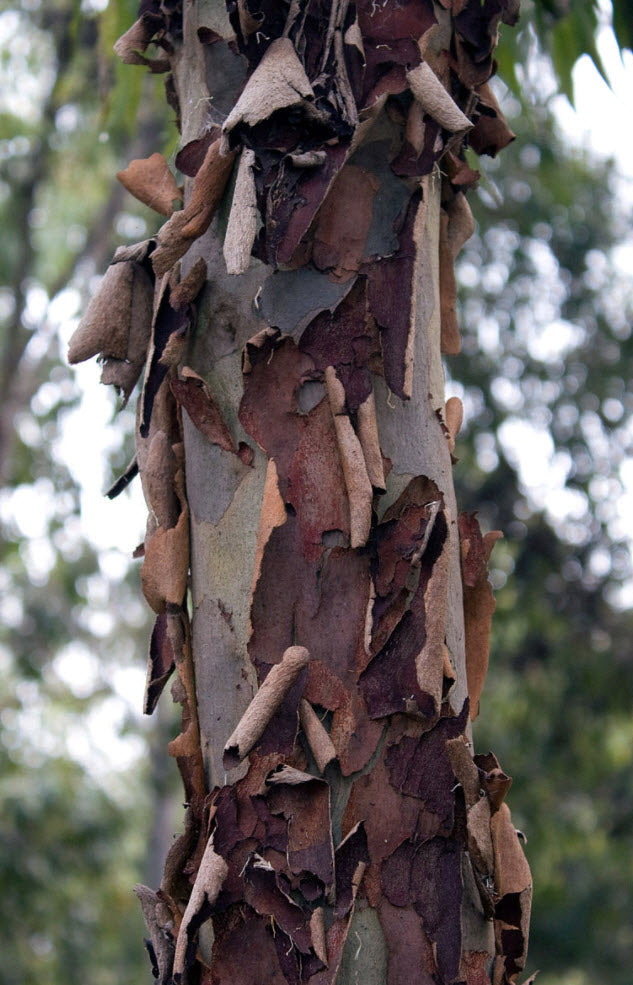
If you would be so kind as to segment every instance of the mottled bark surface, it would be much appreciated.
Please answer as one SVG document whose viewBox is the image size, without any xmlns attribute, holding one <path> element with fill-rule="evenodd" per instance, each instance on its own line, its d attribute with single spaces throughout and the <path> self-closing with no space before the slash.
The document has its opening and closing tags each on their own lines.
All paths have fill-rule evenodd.
<svg viewBox="0 0 633 985">
<path fill-rule="evenodd" d="M 470 730 L 487 668 L 492 596 L 485 572 L 496 533 L 482 535 L 474 515 L 457 518 L 450 459 L 462 409 L 454 399 L 445 408 L 442 354 L 459 351 L 453 261 L 473 225 L 464 191 L 478 178 L 463 159 L 463 146 L 494 153 L 512 138 L 488 86 L 499 23 L 517 19 L 512 1 L 357 0 L 200 2 L 185 5 L 143 2 L 137 22 L 117 45 L 124 59 L 169 72 L 167 90 L 184 136 L 176 164 L 186 176 L 184 204 L 172 175 L 154 156 L 122 173 L 127 188 L 168 217 L 155 239 L 118 254 L 73 343 L 72 358 L 104 353 L 107 379 L 129 395 L 147 347 L 138 418 L 137 464 L 150 510 L 142 573 L 144 595 L 158 615 L 151 643 L 146 710 L 151 711 L 175 666 L 174 698 L 183 706 L 183 731 L 169 746 L 182 771 L 188 806 L 185 832 L 173 846 L 159 891 L 139 887 L 158 982 L 254 985 L 283 981 L 316 985 L 514 982 L 526 963 L 530 874 L 503 798 L 510 782 L 492 754 L 473 757 Z"/>
</svg>

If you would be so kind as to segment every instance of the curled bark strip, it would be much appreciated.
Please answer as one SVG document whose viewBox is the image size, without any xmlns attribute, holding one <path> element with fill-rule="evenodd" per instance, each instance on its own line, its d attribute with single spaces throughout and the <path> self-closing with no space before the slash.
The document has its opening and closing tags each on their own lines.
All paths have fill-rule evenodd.
<svg viewBox="0 0 633 985">
<path fill-rule="evenodd" d="M 167 631 L 176 666 L 178 677 L 172 687 L 172 697 L 182 705 L 181 733 L 168 744 L 168 754 L 176 759 L 182 776 L 187 802 L 191 805 L 199 821 L 206 793 L 206 784 L 200 742 L 200 735 L 198 723 L 193 659 L 191 645 L 191 632 L 187 613 L 179 607 L 172 607 L 167 612 Z"/>
<path fill-rule="evenodd" d="M 492 587 L 488 579 L 488 561 L 494 544 L 502 535 L 500 531 L 489 532 L 483 538 L 475 514 L 462 514 L 458 521 L 460 536 L 462 570 L 464 586 L 464 608 L 466 643 L 466 666 L 469 694 L 471 702 L 471 719 L 475 719 L 478 713 L 480 698 L 488 668 L 489 658 L 491 622 L 495 607 L 495 601 Z"/>
<path fill-rule="evenodd" d="M 223 418 L 219 407 L 206 381 L 186 365 L 182 370 L 180 379 L 172 379 L 170 384 L 172 391 L 178 402 L 187 412 L 197 429 L 211 442 L 230 452 L 237 453 L 237 448 L 230 432 Z"/>
<path fill-rule="evenodd" d="M 289 158 L 294 167 L 299 168 L 314 168 L 319 167 L 325 163 L 327 159 L 327 155 L 325 151 L 306 151 L 298 153 L 290 153 Z"/>
<path fill-rule="evenodd" d="M 147 66 L 154 73 L 161 73 L 169 71 L 170 61 L 168 57 L 150 58 L 143 54 L 151 42 L 155 39 L 157 44 L 162 43 L 165 47 L 165 42 L 155 36 L 162 31 L 164 25 L 162 15 L 146 12 L 114 43 L 114 51 L 122 60 L 126 64 Z"/>
<path fill-rule="evenodd" d="M 458 326 L 456 308 L 457 289 L 454 268 L 454 260 L 451 245 L 448 236 L 448 229 L 449 217 L 443 209 L 440 214 L 440 241 L 439 245 L 440 275 L 441 336 L 441 351 L 446 354 L 457 355 L 461 350 L 461 337 Z"/>
<path fill-rule="evenodd" d="M 162 227 L 157 235 L 157 245 L 152 255 L 152 263 L 157 277 L 163 276 L 185 254 L 194 240 L 206 232 L 221 201 L 233 166 L 235 154 L 231 153 L 221 157 L 219 138 L 209 146 L 203 162 L 194 179 L 190 197 L 184 208 L 174 213 Z"/>
<path fill-rule="evenodd" d="M 488 772 L 484 778 L 484 785 L 491 803 L 493 810 L 499 809 L 507 794 L 512 783 L 512 778 L 507 775 L 501 768 L 496 768 Z"/>
<path fill-rule="evenodd" d="M 185 810 L 184 819 L 184 829 L 181 835 L 174 840 L 167 854 L 159 892 L 171 910 L 174 921 L 173 937 L 176 938 L 186 904 L 191 894 L 191 879 L 190 860 L 201 858 L 207 843 L 206 828 L 202 831 L 199 814 L 197 817 L 192 805 L 188 805 Z M 199 862 L 195 861 L 195 868 L 198 868 Z"/>
<path fill-rule="evenodd" d="M 447 520 L 437 485 L 421 476 L 409 484 L 396 502 L 386 513 L 376 532 L 378 559 L 374 575 L 376 598 L 373 611 L 372 660 L 361 674 L 359 680 L 371 717 L 376 718 L 400 712 L 425 720 L 429 728 L 438 718 L 443 697 L 448 562 Z"/>
<path fill-rule="evenodd" d="M 132 303 L 134 296 L 135 265 L 129 261 L 110 265 L 77 328 L 71 338 L 67 355 L 69 363 L 76 364 L 101 353 L 112 358 L 123 359 L 127 356 L 128 341 L 132 320 Z M 141 278 L 149 283 L 146 274 L 141 270 Z M 151 284 L 149 293 L 145 290 L 146 300 L 151 297 Z"/>
<path fill-rule="evenodd" d="M 207 275 L 207 265 L 204 257 L 199 257 L 185 276 L 171 291 L 171 295 L 170 300 L 173 307 L 177 309 L 192 303 L 196 300 L 206 281 Z"/>
<path fill-rule="evenodd" d="M 143 384 L 140 400 L 140 415 L 139 429 L 141 437 L 145 438 L 149 435 L 154 403 L 165 379 L 169 374 L 174 360 L 178 361 L 188 334 L 192 318 L 192 312 L 189 306 L 176 309 L 171 305 L 171 292 L 178 286 L 179 272 L 175 267 L 158 282 L 155 293 L 151 337 L 146 356 Z"/>
<path fill-rule="evenodd" d="M 116 177 L 127 190 L 140 201 L 157 212 L 167 217 L 171 216 L 174 210 L 174 202 L 181 203 L 183 198 L 182 193 L 163 155 L 159 153 L 155 153 L 148 158 L 132 160 L 125 170 L 118 171 Z"/>
<path fill-rule="evenodd" d="M 493 812 L 499 809 L 503 803 L 512 783 L 512 779 L 501 768 L 499 762 L 492 752 L 485 755 L 478 755 L 474 757 L 474 761 L 483 774 L 483 786 L 489 798 Z"/>
<path fill-rule="evenodd" d="M 141 263 L 131 259 L 115 259 L 108 268 L 96 292 L 70 341 L 68 359 L 71 364 L 81 362 L 98 354 L 103 362 L 102 382 L 111 384 L 121 391 L 126 403 L 135 385 L 144 364 L 151 331 L 153 290 L 152 280 Z"/>
<path fill-rule="evenodd" d="M 299 707 L 300 723 L 315 761 L 321 773 L 324 773 L 326 768 L 337 756 L 336 750 L 330 737 L 313 708 L 307 700 L 301 699 Z"/>
<path fill-rule="evenodd" d="M 171 985 L 172 977 L 175 945 L 172 934 L 173 926 L 173 920 L 169 910 L 160 896 L 148 887 L 141 884 L 136 884 L 134 891 L 140 902 L 143 915 L 150 937 L 146 944 L 152 963 L 152 969 L 153 975 L 158 985 Z"/>
<path fill-rule="evenodd" d="M 455 778 L 462 785 L 467 809 L 471 807 L 480 799 L 482 789 L 479 771 L 473 759 L 464 735 L 447 740 L 446 749 Z"/>
<path fill-rule="evenodd" d="M 445 206 L 448 217 L 447 239 L 454 259 L 456 258 L 467 240 L 472 236 L 475 230 L 475 221 L 468 200 L 463 192 L 457 192 Z"/>
<path fill-rule="evenodd" d="M 432 697 L 436 715 L 439 715 L 443 694 L 446 647 L 445 643 L 446 629 L 448 583 L 450 559 L 448 538 L 444 543 L 442 552 L 435 563 L 424 594 L 425 626 L 425 641 L 421 651 L 416 660 L 416 674 L 419 688 Z"/>
<path fill-rule="evenodd" d="M 491 830 L 494 853 L 495 892 L 497 897 L 495 908 L 495 936 L 497 951 L 493 979 L 494 985 L 514 985 L 518 976 L 525 966 L 532 893 L 531 874 L 507 805 L 502 804 L 498 811 L 492 815 Z"/>
<path fill-rule="evenodd" d="M 143 707 L 144 714 L 152 714 L 164 688 L 175 667 L 175 663 L 173 650 L 167 629 L 167 619 L 165 613 L 161 613 L 156 620 L 150 641 L 146 686 Z"/>
<path fill-rule="evenodd" d="M 244 148 L 240 158 L 232 203 L 223 248 L 227 272 L 232 275 L 238 275 L 246 271 L 249 265 L 252 247 L 256 236 L 258 217 L 255 181 L 253 170 L 255 156 L 252 150 Z"/>
<path fill-rule="evenodd" d="M 170 527 L 159 526 L 145 541 L 145 554 L 141 574 L 142 589 L 148 603 L 156 613 L 162 613 L 169 604 L 178 606 L 182 605 L 186 590 L 189 566 L 189 513 L 182 486 L 182 471 L 181 478 L 176 488 L 180 500 L 181 510 L 176 523 Z"/>
<path fill-rule="evenodd" d="M 416 308 L 422 301 L 421 293 L 422 289 L 420 264 L 426 223 L 429 182 L 426 176 L 422 182 L 422 188 L 411 197 L 399 236 L 398 251 L 393 255 L 367 265 L 368 281 L 367 291 L 370 311 L 381 329 L 382 361 L 385 379 L 390 389 L 402 399 L 409 399 L 412 394 L 413 368 L 416 326 Z"/>
<path fill-rule="evenodd" d="M 155 246 L 155 242 L 152 238 L 136 243 L 118 247 L 115 252 L 113 258 L 112 263 L 119 263 L 125 261 L 132 261 L 141 265 L 145 265 L 145 269 L 148 269 L 147 263 Z"/>
<path fill-rule="evenodd" d="M 445 420 L 448 436 L 449 449 L 452 455 L 453 451 L 454 453 L 456 437 L 462 425 L 463 419 L 463 406 L 461 400 L 457 397 L 452 397 L 447 400 L 445 407 Z"/>
<path fill-rule="evenodd" d="M 195 937 L 200 925 L 207 916 L 216 901 L 228 872 L 227 862 L 215 852 L 212 835 L 207 844 L 186 909 L 183 916 L 175 947 L 173 974 L 174 985 L 180 985 L 187 967 L 193 961 L 195 954 Z"/>
<path fill-rule="evenodd" d="M 326 935 L 324 917 L 324 911 L 322 907 L 317 907 L 313 912 L 310 921 L 310 927 L 312 938 L 312 945 L 317 956 L 327 968 L 328 962 Z"/>
<path fill-rule="evenodd" d="M 269 117 L 275 111 L 302 103 L 306 99 L 315 97 L 307 76 L 291 41 L 287 38 L 278 38 L 270 45 L 250 78 L 235 106 L 226 119 L 223 129 L 225 136 L 224 150 L 228 150 L 228 137 L 235 128 L 241 125 L 253 126 Z"/>
<path fill-rule="evenodd" d="M 424 110 L 418 101 L 413 101 L 408 112 L 406 126 L 405 135 L 406 139 L 411 146 L 418 157 L 421 155 L 424 149 L 426 130 L 424 119 Z"/>
<path fill-rule="evenodd" d="M 367 541 L 371 526 L 373 492 L 360 442 L 345 411 L 345 393 L 333 367 L 328 367 L 325 372 L 325 382 L 333 418 L 348 498 L 350 514 L 350 543 L 352 548 L 362 547 Z"/>
<path fill-rule="evenodd" d="M 494 157 L 502 149 L 515 139 L 515 135 L 509 127 L 503 116 L 496 98 L 487 81 L 478 87 L 477 92 L 479 99 L 479 116 L 470 136 L 470 144 L 478 154 L 484 154 Z"/>
<path fill-rule="evenodd" d="M 386 489 L 383 460 L 380 448 L 374 395 L 373 388 L 369 395 L 359 406 L 357 412 L 357 428 L 359 440 L 363 451 L 368 476 L 372 485 L 377 492 L 382 492 Z"/>
<path fill-rule="evenodd" d="M 227 769 L 235 768 L 248 754 L 263 734 L 268 724 L 280 706 L 285 696 L 297 679 L 301 671 L 309 663 L 309 652 L 302 646 L 291 646 L 284 652 L 281 662 L 272 667 L 264 682 L 256 693 L 238 725 L 226 744 L 224 752 L 224 764 Z"/>
<path fill-rule="evenodd" d="M 349 914 L 335 920 L 328 930 L 326 937 L 326 943 L 328 959 L 328 966 L 325 970 L 318 972 L 310 978 L 311 985 L 335 985 L 340 969 L 344 951 L 353 917 L 358 893 L 367 867 L 365 861 L 359 861 L 354 872 L 351 883 L 351 900 Z"/>
<path fill-rule="evenodd" d="M 441 316 L 441 350 L 447 354 L 458 354 L 461 348 L 461 340 L 456 315 L 457 288 L 454 269 L 456 257 L 464 244 L 474 231 L 474 221 L 470 207 L 462 191 L 452 196 L 440 213 L 440 294 Z"/>
<path fill-rule="evenodd" d="M 175 477 L 178 465 L 170 440 L 162 429 L 157 429 L 149 442 L 149 448 L 143 466 L 143 485 L 149 507 L 153 512 L 159 526 L 170 529 L 175 526 L 181 511 L 180 503 L 175 486 Z"/>
<path fill-rule="evenodd" d="M 113 499 L 122 493 L 138 474 L 139 471 L 136 453 L 123 472 L 112 484 L 105 493 L 106 498 Z"/>
<path fill-rule="evenodd" d="M 407 73 L 407 80 L 415 99 L 419 102 L 426 114 L 427 113 L 446 130 L 452 133 L 460 133 L 471 129 L 473 125 L 459 108 L 436 75 L 426 62 L 422 62 L 413 69 Z"/>
<path fill-rule="evenodd" d="M 479 871 L 486 876 L 492 875 L 494 866 L 491 832 L 491 810 L 489 800 L 484 796 L 467 810 L 467 819 L 468 851 L 473 862 Z"/>
<path fill-rule="evenodd" d="M 336 918 L 340 918 L 348 914 L 353 905 L 358 886 L 367 865 L 370 861 L 365 823 L 361 820 L 350 830 L 343 840 L 337 847 L 335 855 L 336 882 L 335 889 L 335 905 L 334 914 Z"/>
</svg>

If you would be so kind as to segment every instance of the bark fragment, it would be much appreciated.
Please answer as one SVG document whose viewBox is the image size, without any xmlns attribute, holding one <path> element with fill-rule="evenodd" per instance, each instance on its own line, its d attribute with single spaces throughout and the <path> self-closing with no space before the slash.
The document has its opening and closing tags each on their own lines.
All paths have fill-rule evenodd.
<svg viewBox="0 0 633 985">
<path fill-rule="evenodd" d="M 163 36 L 164 23 L 161 15 L 150 11 L 145 11 L 139 18 L 117 41 L 114 46 L 114 51 L 126 64 L 147 66 L 154 73 L 160 73 L 168 71 L 170 67 L 169 58 L 164 56 L 155 58 L 147 57 L 144 53 L 152 41 L 169 51 L 170 47 Z"/>
<path fill-rule="evenodd" d="M 126 403 L 143 368 L 149 340 L 152 310 L 153 281 L 141 264 L 132 260 L 117 261 L 115 256 L 85 314 L 70 341 L 68 359 L 70 363 L 77 363 L 98 355 L 103 362 L 102 382 L 112 384 L 122 391 Z"/>
<path fill-rule="evenodd" d="M 422 108 L 424 112 L 428 114 L 445 129 L 453 133 L 465 132 L 472 128 L 472 123 L 459 108 L 430 66 L 426 62 L 422 62 L 413 69 L 407 73 L 407 81 L 415 98 Z"/>
<path fill-rule="evenodd" d="M 496 902 L 495 909 L 495 934 L 498 956 L 494 972 L 494 985 L 503 985 L 516 982 L 517 977 L 524 968 L 527 954 L 527 942 L 532 892 L 530 871 L 511 819 L 508 806 L 503 803 L 492 818 L 491 829 L 494 853 Z"/>
<path fill-rule="evenodd" d="M 329 892 L 334 878 L 334 853 L 330 823 L 330 791 L 327 782 L 287 766 L 280 766 L 269 774 L 265 782 L 268 789 L 266 799 L 272 813 L 276 815 L 281 814 L 288 822 L 287 860 L 290 871 L 299 878 L 300 887 L 302 879 L 316 878 L 323 886 L 303 888 L 304 896 L 321 895 L 322 891 Z"/>
<path fill-rule="evenodd" d="M 131 194 L 144 204 L 161 214 L 170 217 L 174 209 L 174 203 L 181 203 L 183 196 L 170 170 L 164 157 L 159 153 L 155 153 L 146 159 L 138 159 L 131 161 L 126 169 L 117 172 L 117 178 Z"/>
<path fill-rule="evenodd" d="M 319 212 L 315 225 L 312 254 L 313 263 L 318 269 L 329 272 L 333 279 L 344 282 L 349 280 L 359 269 L 364 255 L 366 241 L 373 215 L 373 200 L 379 189 L 378 181 L 374 176 L 355 165 L 344 165 L 338 174 Z"/>
<path fill-rule="evenodd" d="M 175 495 L 178 501 L 179 509 L 177 519 L 170 525 L 160 525 L 156 511 L 159 500 L 156 492 L 150 504 L 157 518 L 157 526 L 146 539 L 144 559 L 141 574 L 143 592 L 148 603 L 157 614 L 163 612 L 168 605 L 181 606 L 185 595 L 189 566 L 189 513 L 184 494 L 182 469 L 178 469 L 173 478 Z M 167 519 L 168 514 L 163 514 L 163 519 Z"/>
<path fill-rule="evenodd" d="M 462 565 L 464 585 L 464 608 L 466 643 L 466 667 L 472 720 L 478 715 L 479 701 L 488 667 L 489 657 L 491 620 L 495 607 L 495 602 L 492 587 L 487 577 L 489 557 L 495 542 L 502 536 L 501 531 L 494 531 L 482 536 L 475 514 L 462 514 L 459 519 Z"/>
<path fill-rule="evenodd" d="M 166 613 L 160 613 L 156 620 L 150 642 L 146 687 L 143 708 L 144 714 L 152 714 L 157 704 L 166 683 L 174 670 L 175 664 L 173 651 L 167 630 Z"/>
<path fill-rule="evenodd" d="M 449 449 L 452 455 L 455 449 L 455 442 L 463 421 L 463 406 L 461 400 L 457 397 L 452 397 L 446 402 L 445 409 L 445 422 L 448 433 Z"/>
<path fill-rule="evenodd" d="M 172 933 L 173 927 L 173 921 L 168 908 L 160 896 L 148 887 L 138 883 L 134 889 L 141 905 L 143 915 L 150 937 L 145 943 L 151 960 L 153 977 L 157 980 L 157 985 L 171 985 L 175 947 Z"/>
<path fill-rule="evenodd" d="M 228 871 L 226 861 L 214 851 L 213 836 L 207 844 L 179 930 L 174 954 L 173 977 L 174 985 L 180 985 L 187 967 L 192 963 L 195 955 L 195 935 L 201 924 L 216 901 Z"/>
<path fill-rule="evenodd" d="M 327 767 L 337 756 L 336 750 L 330 737 L 313 708 L 307 700 L 301 698 L 300 707 L 300 722 L 315 761 L 321 773 L 324 773 Z"/>
<path fill-rule="evenodd" d="M 367 541 L 371 525 L 371 516 L 373 492 L 360 442 L 345 411 L 345 391 L 337 377 L 333 367 L 328 367 L 325 372 L 325 381 L 336 433 L 338 447 L 347 491 L 350 515 L 350 544 L 352 548 L 362 547 Z"/>
<path fill-rule="evenodd" d="M 225 121 L 223 128 L 226 150 L 232 131 L 241 126 L 253 127 L 270 116 L 276 111 L 292 106 L 301 105 L 303 101 L 314 96 L 310 83 L 291 41 L 286 38 L 277 38 L 268 48 L 249 80 L 235 106 Z"/>
<path fill-rule="evenodd" d="M 224 752 L 224 764 L 227 769 L 237 766 L 245 757 L 259 740 L 288 693 L 309 661 L 309 654 L 305 647 L 292 646 L 285 651 L 279 663 L 273 665 L 264 682 L 254 697 L 234 732 L 227 741 Z"/>
<path fill-rule="evenodd" d="M 152 255 L 152 264 L 157 277 L 163 276 L 187 252 L 193 241 L 202 235 L 208 227 L 222 199 L 233 165 L 235 156 L 232 152 L 222 156 L 220 152 L 220 140 L 216 140 L 209 146 L 204 159 L 194 179 L 190 197 L 184 208 L 174 213 L 162 227 L 157 236 L 157 245 Z"/>
<path fill-rule="evenodd" d="M 258 217 L 255 180 L 253 172 L 255 157 L 254 152 L 245 147 L 241 153 L 234 193 L 223 249 L 228 274 L 236 275 L 243 273 L 248 266 L 257 230 Z"/>
</svg>

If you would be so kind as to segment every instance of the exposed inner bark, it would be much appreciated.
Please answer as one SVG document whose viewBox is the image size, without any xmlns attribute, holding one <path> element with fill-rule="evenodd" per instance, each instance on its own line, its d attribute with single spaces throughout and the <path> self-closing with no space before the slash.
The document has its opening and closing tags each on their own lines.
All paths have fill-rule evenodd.
<svg viewBox="0 0 633 985">
<path fill-rule="evenodd" d="M 473 759 L 470 732 L 487 666 L 492 595 L 485 573 L 494 535 L 482 538 L 475 516 L 458 519 L 451 471 L 461 406 L 445 405 L 442 354 L 459 350 L 453 261 L 473 226 L 463 187 L 477 178 L 462 159 L 465 138 L 494 152 L 512 137 L 487 86 L 499 21 L 514 22 L 517 4 L 419 0 L 398 3 L 241 0 L 211 3 L 141 5 L 141 18 L 119 43 L 125 59 L 143 58 L 151 40 L 162 48 L 150 69 L 171 71 L 169 87 L 184 137 L 178 162 L 188 176 L 182 209 L 160 161 L 136 162 L 127 186 L 145 202 L 157 200 L 150 176 L 161 175 L 160 209 L 169 217 L 156 238 L 125 257 L 123 313 L 133 310 L 134 286 L 155 282 L 154 304 L 144 321 L 150 336 L 139 416 L 137 460 L 149 508 L 142 589 L 158 616 L 150 654 L 146 709 L 151 712 L 173 667 L 178 671 L 173 697 L 183 705 L 183 728 L 169 750 L 179 761 L 189 805 L 185 832 L 171 850 L 159 892 L 139 890 L 161 981 L 259 985 L 282 980 L 315 984 L 514 983 L 526 960 L 530 875 L 503 799 L 509 782 L 492 755 Z M 89 311 L 94 338 L 79 334 L 73 352 L 126 355 L 130 325 L 119 318 L 115 353 L 96 298 Z M 190 570 L 191 630 L 186 597 Z"/>
</svg>

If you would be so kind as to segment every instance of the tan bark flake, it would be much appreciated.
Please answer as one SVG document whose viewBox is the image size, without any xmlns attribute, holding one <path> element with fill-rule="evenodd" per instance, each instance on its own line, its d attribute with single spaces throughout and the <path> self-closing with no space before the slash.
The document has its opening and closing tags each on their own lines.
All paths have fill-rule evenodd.
<svg viewBox="0 0 633 985">
<path fill-rule="evenodd" d="M 162 276 L 186 253 L 192 242 L 206 231 L 222 199 L 233 165 L 235 154 L 231 152 L 222 157 L 220 150 L 220 139 L 210 145 L 203 162 L 193 181 L 192 191 L 188 201 L 184 208 L 174 213 L 162 227 L 157 236 L 158 245 L 151 257 L 156 276 Z"/>
<path fill-rule="evenodd" d="M 373 493 L 361 445 L 350 420 L 344 409 L 345 402 L 344 389 L 337 376 L 334 367 L 328 367 L 325 372 L 326 387 L 335 427 L 337 440 L 348 497 L 350 513 L 350 543 L 352 548 L 363 546 L 367 541 L 371 526 L 371 517 Z"/>
<path fill-rule="evenodd" d="M 149 158 L 132 160 L 125 170 L 118 171 L 116 177 L 127 190 L 140 201 L 160 214 L 170 217 L 174 210 L 174 202 L 181 203 L 183 196 L 163 155 L 159 153 L 153 153 Z"/>
<path fill-rule="evenodd" d="M 223 131 L 226 136 L 240 124 L 254 126 L 277 110 L 299 104 L 305 99 L 315 97 L 307 76 L 291 41 L 287 38 L 277 38 L 268 48 L 249 80 L 237 102 L 224 123 Z M 225 135 L 225 147 L 227 142 Z"/>
<path fill-rule="evenodd" d="M 426 62 L 422 62 L 417 66 L 407 73 L 407 80 L 415 98 L 429 115 L 445 129 L 453 133 L 465 132 L 472 128 L 472 123 L 461 111 L 434 72 Z"/>
<path fill-rule="evenodd" d="M 284 653 L 280 663 L 274 665 L 262 685 L 256 693 L 233 733 L 226 744 L 224 752 L 224 762 L 227 769 L 235 767 L 245 758 L 261 736 L 301 671 L 309 662 L 309 653 L 304 647 L 291 646 Z"/>
</svg>

